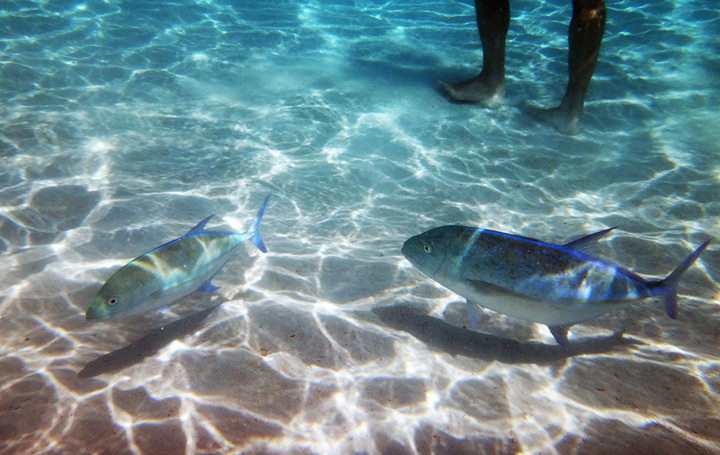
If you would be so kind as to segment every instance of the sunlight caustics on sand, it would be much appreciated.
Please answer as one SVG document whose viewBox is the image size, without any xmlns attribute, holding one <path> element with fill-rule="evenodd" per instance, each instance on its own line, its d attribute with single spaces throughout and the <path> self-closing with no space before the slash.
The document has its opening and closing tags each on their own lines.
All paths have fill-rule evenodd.
<svg viewBox="0 0 720 455">
<path fill-rule="evenodd" d="M 524 102 L 550 106 L 560 101 L 566 80 L 566 34 L 571 2 L 513 2 L 508 48 L 507 102 L 496 110 L 447 102 L 435 82 L 473 77 L 481 58 L 472 2 L 353 1 L 229 2 L 180 0 L 159 6 L 149 2 L 5 2 L 0 9 L 0 384 L 0 452 L 11 454 L 101 453 L 490 454 L 720 453 L 720 253 L 713 242 L 679 284 L 679 319 L 668 319 L 659 300 L 647 300 L 573 327 L 570 348 L 557 347 L 546 327 L 486 311 L 477 332 L 468 330 L 463 299 L 420 274 L 399 253 L 405 239 L 439 225 L 464 224 L 562 243 L 605 227 L 618 226 L 599 246 L 601 257 L 651 278 L 663 278 L 702 241 L 720 238 L 720 155 L 717 8 L 698 1 L 624 2 L 612 3 L 600 59 L 577 137 L 563 136 L 523 115 Z M 261 226 L 266 256 L 246 245 L 212 281 L 220 291 L 190 294 L 168 309 L 110 322 L 90 323 L 83 314 L 104 281 L 131 259 L 178 236 L 212 213 L 218 230 L 244 232 L 266 194 L 274 194 Z"/>
</svg>

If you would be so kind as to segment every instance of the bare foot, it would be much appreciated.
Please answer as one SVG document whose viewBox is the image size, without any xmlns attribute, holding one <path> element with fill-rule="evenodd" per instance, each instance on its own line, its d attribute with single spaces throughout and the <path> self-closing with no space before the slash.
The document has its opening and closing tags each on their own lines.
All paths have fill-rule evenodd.
<svg viewBox="0 0 720 455">
<path fill-rule="evenodd" d="M 479 103 L 491 107 L 495 107 L 503 102 L 505 94 L 505 88 L 504 83 L 494 84 L 490 84 L 482 80 L 479 75 L 478 77 L 465 81 L 453 84 L 447 83 L 443 81 L 438 81 L 448 95 L 454 102 Z"/>
<path fill-rule="evenodd" d="M 563 134 L 571 136 L 578 134 L 580 130 L 579 117 L 569 113 L 568 110 L 561 105 L 557 107 L 549 109 L 545 109 L 533 106 L 526 106 L 525 110 L 530 115 L 542 123 L 548 124 L 554 127 Z"/>
</svg>

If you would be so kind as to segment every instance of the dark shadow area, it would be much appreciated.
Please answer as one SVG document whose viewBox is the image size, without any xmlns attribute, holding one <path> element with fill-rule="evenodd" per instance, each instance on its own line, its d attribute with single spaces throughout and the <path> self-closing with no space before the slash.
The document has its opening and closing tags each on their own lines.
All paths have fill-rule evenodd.
<svg viewBox="0 0 720 455">
<path fill-rule="evenodd" d="M 379 58 L 376 51 L 368 58 L 356 57 L 350 60 L 350 68 L 354 76 L 374 80 L 382 80 L 404 86 L 435 87 L 440 95 L 447 96 L 439 85 L 437 80 L 454 80 L 458 77 L 457 70 L 453 68 L 444 68 L 436 58 L 426 55 L 401 54 L 401 57 L 389 51 L 381 51 L 387 58 Z"/>
<path fill-rule="evenodd" d="M 77 375 L 82 378 L 88 378 L 97 376 L 101 374 L 117 371 L 131 366 L 141 362 L 146 358 L 156 353 L 162 348 L 177 339 L 181 338 L 198 329 L 208 316 L 224 303 L 223 302 L 210 308 L 156 329 L 129 345 L 101 356 L 89 362 Z"/>
<path fill-rule="evenodd" d="M 523 342 L 464 329 L 452 325 L 437 318 L 429 316 L 416 309 L 403 305 L 376 308 L 371 311 L 384 323 L 391 327 L 411 334 L 428 345 L 453 355 L 459 355 L 486 360 L 493 360 L 505 363 L 523 363 L 548 364 L 579 355 L 604 353 L 622 349 L 628 346 L 640 344 L 637 340 L 623 337 L 622 331 L 606 337 L 596 337 L 573 341 L 568 347 L 531 342 Z"/>
</svg>

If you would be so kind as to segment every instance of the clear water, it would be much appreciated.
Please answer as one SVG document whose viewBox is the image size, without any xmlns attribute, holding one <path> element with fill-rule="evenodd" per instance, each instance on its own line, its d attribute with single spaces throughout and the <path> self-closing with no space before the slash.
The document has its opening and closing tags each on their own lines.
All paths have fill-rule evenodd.
<svg viewBox="0 0 720 455">
<path fill-rule="evenodd" d="M 566 81 L 566 32 L 571 2 L 513 1 L 507 63 L 508 102 L 497 110 L 449 103 L 437 88 L 436 79 L 459 80 L 475 75 L 481 58 L 472 4 L 450 1 L 180 1 L 172 2 L 0 1 L 0 453 L 409 453 L 720 453 L 720 313 L 720 255 L 714 243 L 682 280 L 679 319 L 666 318 L 660 301 L 644 301 L 572 328 L 573 348 L 559 349 L 545 327 L 488 312 L 478 332 L 469 332 L 462 299 L 415 271 L 398 251 L 404 240 L 434 226 L 458 223 L 517 233 L 559 243 L 608 226 L 619 226 L 601 245 L 601 256 L 648 277 L 663 277 L 706 238 L 720 239 L 720 37 L 720 15 L 715 1 L 610 1 L 606 36 L 578 136 L 565 137 L 523 115 L 525 102 L 549 107 L 560 101 Z M 182 234 L 210 213 L 218 214 L 210 226 L 244 231 L 267 193 L 273 194 L 260 230 L 270 251 L 266 256 L 248 245 L 214 279 L 220 291 L 191 294 L 169 309 L 109 323 L 88 323 L 83 314 L 102 283 L 127 260 Z M 90 361 L 129 345 L 129 357 L 109 369 L 77 376 Z M 214 313 L 191 316 L 222 302 Z M 624 328 L 624 339 L 608 337 Z"/>
</svg>

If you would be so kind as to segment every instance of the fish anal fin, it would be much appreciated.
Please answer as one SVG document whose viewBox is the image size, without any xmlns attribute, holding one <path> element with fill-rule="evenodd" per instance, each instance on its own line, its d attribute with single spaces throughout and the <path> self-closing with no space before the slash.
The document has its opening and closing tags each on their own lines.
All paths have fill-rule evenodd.
<svg viewBox="0 0 720 455">
<path fill-rule="evenodd" d="M 597 241 L 605 235 L 617 227 L 612 227 L 610 228 L 593 233 L 580 238 L 566 244 L 564 246 L 580 252 L 589 256 L 595 256 L 595 248 Z"/>
<path fill-rule="evenodd" d="M 552 334 L 560 346 L 565 347 L 569 345 L 568 335 L 568 331 L 570 327 L 569 325 L 561 325 L 557 326 L 548 326 Z"/>
<path fill-rule="evenodd" d="M 207 292 L 211 292 L 219 289 L 220 288 L 216 286 L 211 283 L 212 277 L 211 279 L 202 284 L 198 289 L 198 291 Z"/>
</svg>

